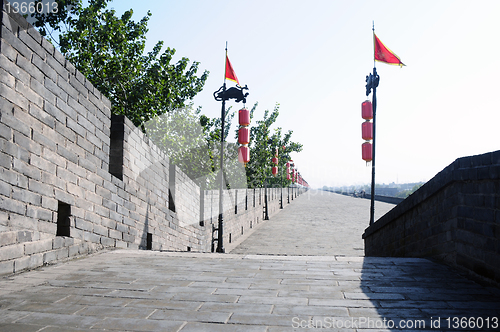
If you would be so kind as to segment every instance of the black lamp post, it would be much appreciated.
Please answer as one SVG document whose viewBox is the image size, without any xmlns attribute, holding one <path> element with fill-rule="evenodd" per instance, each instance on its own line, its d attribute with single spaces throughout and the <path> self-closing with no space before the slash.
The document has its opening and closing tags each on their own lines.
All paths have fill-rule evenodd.
<svg viewBox="0 0 500 332">
<path fill-rule="evenodd" d="M 226 117 L 225 108 L 225 101 L 231 99 L 235 99 L 236 102 L 242 101 L 245 105 L 248 94 L 243 91 L 248 90 L 247 86 L 241 88 L 238 84 L 236 87 L 232 87 L 226 90 L 226 83 L 224 79 L 224 84 L 219 90 L 215 91 L 213 95 L 216 101 L 222 101 L 221 115 L 221 119 L 220 156 L 220 176 L 221 174 L 219 193 L 219 206 L 218 227 L 213 229 L 213 231 L 217 231 L 217 245 L 216 252 L 222 253 L 226 252 L 223 246 L 223 191 L 225 186 L 223 166 L 224 166 L 224 139 L 225 115 Z M 227 44 L 226 46 L 226 60 L 227 58 Z"/>
<path fill-rule="evenodd" d="M 372 168 L 371 191 L 371 196 L 370 219 L 370 225 L 374 223 L 374 207 L 375 185 L 375 156 L 376 122 L 376 108 L 377 104 L 376 93 L 376 89 L 379 83 L 379 74 L 378 76 L 375 66 L 373 69 L 373 74 L 369 74 L 366 78 L 366 97 L 370 94 L 373 88 L 372 102 L 373 116 L 373 135 L 372 158 Z"/>
</svg>

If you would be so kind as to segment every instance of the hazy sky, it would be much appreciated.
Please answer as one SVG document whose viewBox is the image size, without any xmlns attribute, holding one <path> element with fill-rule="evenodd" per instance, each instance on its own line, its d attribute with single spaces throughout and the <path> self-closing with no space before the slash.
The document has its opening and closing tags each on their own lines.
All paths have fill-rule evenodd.
<svg viewBox="0 0 500 332">
<path fill-rule="evenodd" d="M 459 157 L 494 151 L 500 149 L 500 19 L 500 1 L 458 1 L 420 0 L 416 1 L 262 0 L 243 1 L 185 0 L 139 1 L 117 0 L 111 4 L 120 15 L 125 9 L 134 8 L 134 20 L 140 20 L 150 9 L 153 15 L 149 21 L 148 50 L 160 39 L 168 46 L 177 50 L 177 60 L 182 57 L 201 62 L 200 68 L 211 71 L 204 89 L 194 100 L 195 106 L 202 105 L 204 115 L 212 117 L 220 116 L 221 103 L 214 100 L 212 94 L 223 84 L 225 45 L 228 41 L 228 54 L 241 84 L 249 87 L 248 108 L 258 101 L 256 118 L 261 119 L 266 109 L 272 110 L 277 102 L 281 105 L 277 125 L 286 130 L 293 130 L 293 140 L 304 144 L 303 152 L 292 155 L 298 169 L 311 186 L 315 187 L 370 183 L 372 171 L 361 158 L 361 104 L 365 99 L 365 76 L 373 70 L 372 22 L 381 41 L 398 55 L 407 66 L 402 68 L 377 62 L 380 84 L 377 90 L 377 183 L 426 181 Z M 242 106 L 231 101 L 228 105 Z"/>
</svg>

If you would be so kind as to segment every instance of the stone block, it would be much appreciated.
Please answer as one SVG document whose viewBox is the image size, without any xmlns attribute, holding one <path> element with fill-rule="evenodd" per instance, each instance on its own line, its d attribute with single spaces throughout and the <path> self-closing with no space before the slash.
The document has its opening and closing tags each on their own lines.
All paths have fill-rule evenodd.
<svg viewBox="0 0 500 332">
<path fill-rule="evenodd" d="M 65 241 L 65 237 L 57 236 L 52 240 L 52 249 L 58 249 L 64 247 Z"/>
<path fill-rule="evenodd" d="M 69 80 L 69 84 L 70 84 L 81 94 L 86 97 L 87 95 L 88 97 L 88 90 L 81 82 L 78 78 L 82 79 L 80 80 L 84 80 L 84 79 L 83 75 L 79 72 L 77 72 L 76 76 L 70 76 Z"/>
<path fill-rule="evenodd" d="M 64 112 L 63 112 L 59 109 L 53 104 L 46 100 L 44 103 L 44 108 L 43 106 L 44 111 L 51 115 L 54 119 L 60 122 L 65 123 L 66 123 L 66 116 Z"/>
<path fill-rule="evenodd" d="M 4 55 L 10 60 L 15 63 L 18 53 L 9 43 L 2 42 L 4 43 L 0 43 L 1 52 L 0 53 Z M 7 20 L 7 22 L 10 22 L 10 20 Z"/>
<path fill-rule="evenodd" d="M 37 106 L 42 107 L 43 107 L 43 98 L 30 88 L 29 83 L 25 84 L 20 81 L 16 81 L 16 87 L 15 85 L 16 92 L 20 93 L 22 95 L 29 101 L 36 104 Z M 23 107 L 23 109 L 27 110 L 27 107 Z"/>
<path fill-rule="evenodd" d="M 53 187 L 35 180 L 31 179 L 29 179 L 28 186 L 29 190 L 40 194 L 44 196 L 53 197 L 54 195 L 54 191 Z"/>
<path fill-rule="evenodd" d="M 121 240 L 122 238 L 122 233 L 116 230 L 110 229 L 109 230 L 109 237 L 114 239 Z"/>
<path fill-rule="evenodd" d="M 11 102 L 22 109 L 27 110 L 28 108 L 29 103 L 28 99 L 23 96 L 22 94 L 18 93 L 12 88 L 11 88 L 4 84 L 0 84 L 0 95 L 7 100 Z"/>
<path fill-rule="evenodd" d="M 15 231 L 10 231 L 8 232 L 1 232 L 0 235 L 0 247 L 11 245 L 16 243 L 17 241 L 17 232 Z"/>
<path fill-rule="evenodd" d="M 17 242 L 22 243 L 27 242 L 31 242 L 33 239 L 33 231 L 28 231 L 22 230 L 24 231 L 18 231 L 17 234 Z"/>
<path fill-rule="evenodd" d="M 84 158 L 79 158 L 78 161 L 78 165 L 84 168 L 93 173 L 96 173 L 97 167 L 97 165 L 91 162 Z"/>
<path fill-rule="evenodd" d="M 29 104 L 29 114 L 51 128 L 55 128 L 55 119 L 46 112 L 37 106 L 33 104 Z M 47 99 L 47 98 L 44 97 L 45 103 Z M 38 133 L 38 135 L 42 136 L 44 135 L 42 135 Z"/>
<path fill-rule="evenodd" d="M 44 78 L 44 74 L 28 59 L 24 57 L 18 56 L 16 60 L 16 64 L 25 71 L 34 79 L 40 82 L 43 82 Z M 27 84 L 29 84 L 29 81 L 23 81 Z"/>
<path fill-rule="evenodd" d="M 25 253 L 26 255 L 30 255 L 34 254 L 41 253 L 51 250 L 53 245 L 52 239 L 48 238 L 50 239 L 45 239 L 31 242 L 25 243 Z"/>
<path fill-rule="evenodd" d="M 104 236 L 102 236 L 101 239 L 101 243 L 103 246 L 110 247 L 114 247 L 115 245 L 115 240 Z"/>
<path fill-rule="evenodd" d="M 0 68 L 0 83 L 2 83 L 6 85 L 11 88 L 15 88 L 15 77 L 10 74 L 2 68 Z"/>
<path fill-rule="evenodd" d="M 30 260 L 28 268 L 31 269 L 33 269 L 39 267 L 43 265 L 43 253 L 37 253 L 39 254 L 34 254 L 30 256 Z"/>
<path fill-rule="evenodd" d="M 57 259 L 57 255 L 55 250 L 53 250 L 43 253 L 43 264 L 49 264 L 55 262 Z"/>
<path fill-rule="evenodd" d="M 21 202 L 10 198 L 4 197 L 0 197 L 0 210 L 3 210 L 23 215 L 26 213 L 26 203 Z"/>
<path fill-rule="evenodd" d="M 15 259 L 23 256 L 24 254 L 24 244 L 14 244 L 16 245 L 12 245 L 0 247 L 0 261 L 3 261 Z"/>
<path fill-rule="evenodd" d="M 16 200 L 27 203 L 37 206 L 41 206 L 41 197 L 40 195 L 21 188 L 13 187 L 12 196 L 13 199 Z"/>
<path fill-rule="evenodd" d="M 10 274 L 14 273 L 14 261 L 12 260 L 8 261 L 6 261 L 4 262 L 0 261 L 0 275 L 6 274 Z"/>
<path fill-rule="evenodd" d="M 10 155 L 8 155 L 0 151 L 0 166 L 6 168 L 6 169 L 10 169 L 12 166 L 13 161 L 13 157 Z"/>
<path fill-rule="evenodd" d="M 85 211 L 85 219 L 90 222 L 96 225 L 100 225 L 101 224 L 101 220 L 102 218 L 94 212 L 90 211 Z M 107 236 L 107 233 L 106 234 Z"/>
<path fill-rule="evenodd" d="M 18 37 L 13 34 L 13 32 L 8 29 L 4 26 L 2 24 L 1 31 L 1 35 L 4 40 L 2 43 L 6 42 L 10 45 L 18 52 L 23 56 L 28 59 L 31 59 L 32 53 L 32 52 Z"/>
<path fill-rule="evenodd" d="M 70 85 L 66 79 L 62 79 L 60 76 L 57 81 L 57 85 L 67 94 L 73 98 L 78 98 L 78 91 L 71 85 Z M 66 75 L 65 78 L 70 76 L 72 75 Z"/>
<path fill-rule="evenodd" d="M 55 221 L 51 222 L 45 221 L 39 221 L 37 225 L 39 231 L 46 234 L 51 234 L 49 235 L 54 236 L 57 232 L 57 223 L 56 225 Z"/>
<path fill-rule="evenodd" d="M 78 230 L 79 229 L 91 232 L 93 229 L 93 225 L 91 222 L 84 220 L 80 218 L 75 218 L 75 226 Z"/>
<path fill-rule="evenodd" d="M 57 79 L 67 79 L 69 75 L 69 73 L 67 69 L 59 62 L 53 57 L 51 56 L 46 56 L 46 61 L 49 66 L 56 71 L 60 78 Z M 57 54 L 61 54 L 56 50 L 55 49 L 54 54 L 54 55 Z M 61 90 L 63 89 L 58 88 Z"/>
<path fill-rule="evenodd" d="M 38 32 L 33 28 L 31 28 L 33 35 L 27 32 L 29 31 L 20 29 L 19 32 L 19 39 L 35 53 L 41 57 L 45 57 L 46 51 L 44 50 L 39 42 L 33 38 Z"/>
<path fill-rule="evenodd" d="M 123 233 L 123 241 L 127 242 L 128 243 L 134 243 L 135 241 L 135 236 L 134 236 L 130 234 Z"/>
<path fill-rule="evenodd" d="M 69 182 L 66 184 L 67 188 L 67 192 L 78 197 L 83 197 L 84 195 L 84 189 L 73 183 Z"/>
<path fill-rule="evenodd" d="M 61 201 L 70 205 L 74 205 L 74 196 L 66 192 L 56 188 L 55 190 L 54 188 L 54 196 L 57 200 Z"/>
<path fill-rule="evenodd" d="M 126 249 L 127 247 L 127 242 L 122 241 L 118 240 L 117 239 L 115 245 L 117 248 L 121 248 Z"/>
<path fill-rule="evenodd" d="M 44 86 L 57 97 L 65 101 L 68 99 L 68 94 L 62 89 L 53 81 L 50 79 L 46 77 L 44 81 Z M 48 57 L 47 62 L 49 62 L 50 57 L 49 59 Z M 58 81 L 60 78 L 60 76 L 58 76 Z"/>
<path fill-rule="evenodd" d="M 93 228 L 93 232 L 99 235 L 104 236 L 108 236 L 108 228 L 107 228 L 103 226 L 94 224 Z"/>
<path fill-rule="evenodd" d="M 18 273 L 19 272 L 27 269 L 30 268 L 31 257 L 29 256 L 24 256 L 14 261 L 14 273 Z"/>
<path fill-rule="evenodd" d="M 76 136 L 77 136 L 74 131 L 68 128 L 65 123 L 57 122 L 56 123 L 55 128 L 56 132 L 63 136 L 63 137 L 67 138 L 68 141 L 72 143 L 76 142 Z M 64 157 L 73 161 L 74 163 L 74 159 L 71 159 L 65 155 L 63 155 Z M 66 148 L 70 147 L 68 145 L 70 144 L 66 144 Z M 73 150 L 71 153 L 76 155 L 76 152 L 75 154 Z M 62 148 L 61 144 L 60 146 L 59 144 L 58 148 L 61 147 Z M 59 148 L 57 152 L 60 153 Z M 67 151 L 66 154 L 68 153 Z"/>
<path fill-rule="evenodd" d="M 84 232 L 84 240 L 89 242 L 96 243 L 100 243 L 100 236 L 94 233 L 86 232 Z"/>
<path fill-rule="evenodd" d="M 41 180 L 41 174 L 40 169 L 37 168 L 17 158 L 13 159 L 12 167 L 13 165 L 13 170 L 17 171 L 27 176 L 31 179 L 37 180 L 37 181 Z M 20 135 L 21 138 L 24 135 Z"/>
</svg>

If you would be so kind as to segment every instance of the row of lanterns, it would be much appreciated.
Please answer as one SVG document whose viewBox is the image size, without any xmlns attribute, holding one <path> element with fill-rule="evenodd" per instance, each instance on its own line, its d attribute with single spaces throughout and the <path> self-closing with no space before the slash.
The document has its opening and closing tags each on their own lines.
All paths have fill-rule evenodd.
<svg viewBox="0 0 500 332">
<path fill-rule="evenodd" d="M 249 162 L 250 158 L 250 151 L 248 146 L 250 139 L 250 128 L 248 127 L 250 124 L 250 111 L 245 108 L 239 110 L 239 123 L 240 127 L 238 133 L 238 143 L 242 145 L 238 149 L 238 158 L 239 162 L 244 164 L 244 167 Z"/>
<path fill-rule="evenodd" d="M 277 176 L 278 172 L 278 148 L 276 148 L 275 151 L 275 155 L 272 159 L 272 163 L 275 165 L 272 168 L 272 174 L 275 178 Z"/>
<path fill-rule="evenodd" d="M 366 141 L 362 145 L 362 159 L 368 163 L 368 162 L 372 161 L 372 153 L 373 153 L 371 140 L 373 139 L 373 123 L 369 120 L 373 119 L 373 111 L 372 104 L 368 99 L 362 103 L 362 118 L 366 121 L 362 123 L 362 138 Z"/>
<path fill-rule="evenodd" d="M 250 159 L 250 150 L 248 146 L 250 139 L 250 128 L 248 127 L 250 124 L 250 112 L 247 108 L 243 108 L 239 110 L 238 115 L 239 123 L 240 127 L 238 131 L 238 143 L 241 145 L 238 149 L 238 161 L 246 166 Z M 293 166 L 294 165 L 293 160 L 286 163 L 287 180 L 292 180 L 293 183 L 297 183 L 304 186 L 308 186 L 307 182 L 304 181 L 300 175 Z M 277 177 L 278 171 L 278 147 L 275 150 L 275 155 L 271 160 L 274 166 L 272 168 L 272 175 Z"/>
</svg>

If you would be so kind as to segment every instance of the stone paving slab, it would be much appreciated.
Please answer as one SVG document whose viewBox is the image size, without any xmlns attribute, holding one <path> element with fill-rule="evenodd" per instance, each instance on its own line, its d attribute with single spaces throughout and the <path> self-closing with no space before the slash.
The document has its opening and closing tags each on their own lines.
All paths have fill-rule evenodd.
<svg viewBox="0 0 500 332">
<path fill-rule="evenodd" d="M 369 217 L 369 201 L 328 193 L 311 192 L 299 197 L 273 218 L 255 229 L 254 233 L 237 245 L 229 254 L 162 252 L 130 250 L 115 250 L 15 275 L 0 278 L 0 331 L 181 331 L 258 331 L 267 332 L 316 330 L 343 331 L 382 331 L 413 330 L 426 331 L 475 330 L 471 323 L 482 323 L 482 330 L 498 331 L 500 314 L 500 291 L 478 285 L 445 266 L 424 259 L 363 257 L 363 242 L 361 238 Z M 376 217 L 391 209 L 393 205 L 376 202 Z"/>
<path fill-rule="evenodd" d="M 293 200 L 292 204 L 288 205 L 268 222 L 260 224 L 244 241 L 229 252 L 239 254 L 296 255 L 332 255 L 352 257 L 357 256 L 364 256 L 364 242 L 362 238 L 362 234 L 369 224 L 370 214 L 370 200 L 315 190 L 310 190 Z M 375 201 L 375 216 L 376 220 L 396 206 L 392 204 Z"/>
<path fill-rule="evenodd" d="M 338 324 L 345 328 L 326 330 L 357 331 L 390 331 L 399 329 L 383 326 L 383 322 L 423 324 L 419 330 L 437 331 L 446 329 L 431 329 L 430 325 L 440 318 L 442 328 L 447 317 L 483 317 L 493 323 L 493 317 L 500 317 L 500 294 L 498 290 L 483 287 L 461 276 L 449 268 L 424 259 L 327 256 L 280 256 L 178 253 L 125 250 L 116 250 L 0 279 L 0 331 L 268 331 L 302 331 Z"/>
</svg>

